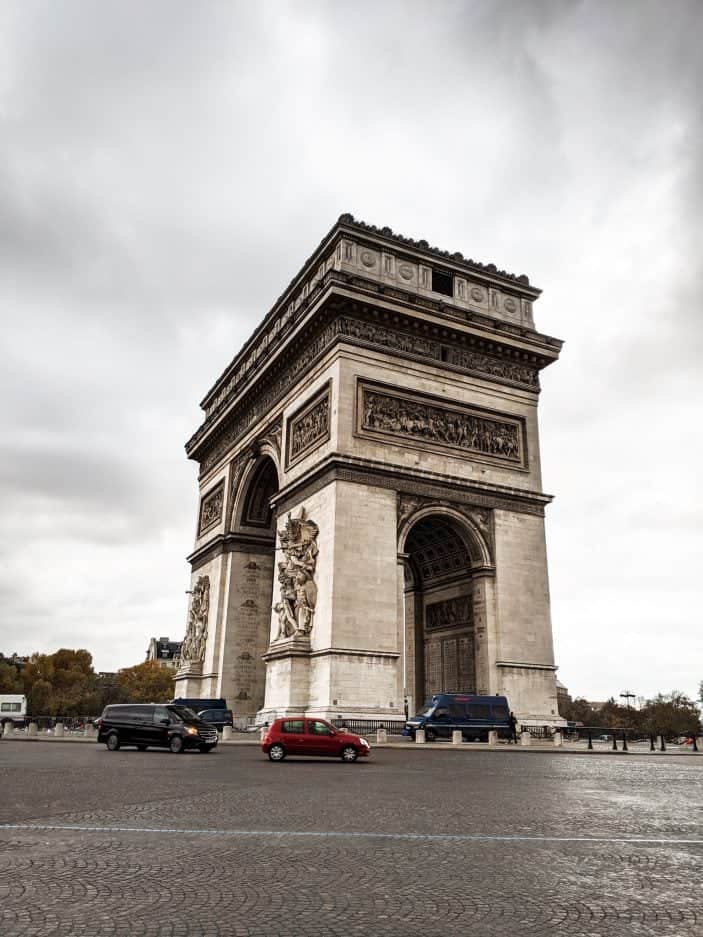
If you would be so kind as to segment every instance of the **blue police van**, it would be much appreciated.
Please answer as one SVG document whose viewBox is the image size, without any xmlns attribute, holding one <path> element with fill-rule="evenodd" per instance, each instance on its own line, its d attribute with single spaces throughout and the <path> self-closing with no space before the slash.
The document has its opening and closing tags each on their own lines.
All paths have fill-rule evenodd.
<svg viewBox="0 0 703 937">
<path fill-rule="evenodd" d="M 460 730 L 465 741 L 488 741 L 488 732 L 496 729 L 499 738 L 509 739 L 511 735 L 510 708 L 506 696 L 477 696 L 479 695 L 463 694 L 436 694 L 425 702 L 420 712 L 406 722 L 406 733 L 414 738 L 417 729 L 424 729 L 426 739 L 430 741 L 443 738 L 451 739 L 453 731 Z"/>
</svg>

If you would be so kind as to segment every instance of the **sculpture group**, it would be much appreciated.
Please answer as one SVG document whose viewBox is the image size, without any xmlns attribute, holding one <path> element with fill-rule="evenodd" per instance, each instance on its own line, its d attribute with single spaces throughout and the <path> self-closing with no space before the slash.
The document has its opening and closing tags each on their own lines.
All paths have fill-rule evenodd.
<svg viewBox="0 0 703 937">
<path fill-rule="evenodd" d="M 319 530 L 317 524 L 305 517 L 305 510 L 301 509 L 300 515 L 296 518 L 288 515 L 285 527 L 277 531 L 285 560 L 278 563 L 278 579 L 280 590 L 280 601 L 273 607 L 278 617 L 278 630 L 275 641 L 294 636 L 307 636 L 311 633 L 317 594 L 317 588 L 313 579 L 316 566 L 318 550 L 316 542 Z"/>
</svg>

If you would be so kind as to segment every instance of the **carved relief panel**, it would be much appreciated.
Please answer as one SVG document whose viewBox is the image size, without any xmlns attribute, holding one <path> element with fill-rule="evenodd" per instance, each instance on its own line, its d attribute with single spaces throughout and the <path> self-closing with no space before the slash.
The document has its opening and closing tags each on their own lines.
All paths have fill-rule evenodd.
<svg viewBox="0 0 703 937">
<path fill-rule="evenodd" d="M 288 420 L 287 427 L 287 465 L 289 466 L 300 460 L 330 438 L 330 399 L 331 385 L 329 381 L 326 386 Z"/>
<path fill-rule="evenodd" d="M 200 508 L 198 530 L 198 537 L 201 537 L 205 533 L 218 525 L 222 518 L 224 499 L 224 479 L 216 487 L 202 497 Z"/>
<path fill-rule="evenodd" d="M 438 399 L 369 383 L 359 380 L 357 396 L 357 435 L 391 438 L 398 444 L 428 449 L 442 448 L 482 460 L 499 462 L 520 469 L 526 469 L 526 452 L 524 422 L 519 418 L 456 404 L 450 408 Z"/>
</svg>

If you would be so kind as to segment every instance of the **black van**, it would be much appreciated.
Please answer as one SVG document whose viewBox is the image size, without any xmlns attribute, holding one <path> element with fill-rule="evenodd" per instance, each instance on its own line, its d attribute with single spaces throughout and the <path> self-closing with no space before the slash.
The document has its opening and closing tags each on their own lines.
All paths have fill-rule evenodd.
<svg viewBox="0 0 703 937">
<path fill-rule="evenodd" d="M 468 694 L 439 694 L 432 697 L 425 702 L 421 711 L 406 723 L 406 732 L 413 737 L 417 729 L 424 729 L 428 742 L 440 738 L 451 738 L 453 731 L 460 730 L 465 741 L 487 741 L 489 730 L 497 730 L 499 738 L 510 738 L 510 711 L 507 698 L 503 696 L 480 696 Z"/>
<path fill-rule="evenodd" d="M 205 753 L 211 751 L 218 743 L 217 729 L 202 720 L 189 708 L 170 704 L 109 704 L 96 724 L 98 728 L 98 742 L 104 742 L 110 751 L 117 751 L 122 745 L 135 746 L 141 751 L 151 747 L 165 747 L 175 754 L 190 748 L 196 748 Z"/>
</svg>

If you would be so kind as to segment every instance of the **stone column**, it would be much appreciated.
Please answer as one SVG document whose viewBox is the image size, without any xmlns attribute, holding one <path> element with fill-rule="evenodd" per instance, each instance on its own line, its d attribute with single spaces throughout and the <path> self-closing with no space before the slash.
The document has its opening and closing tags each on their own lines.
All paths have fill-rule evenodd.
<svg viewBox="0 0 703 937">
<path fill-rule="evenodd" d="M 488 570 L 479 570 L 472 574 L 473 589 L 472 594 L 474 621 L 476 676 L 476 692 L 480 695 L 490 695 L 497 692 L 496 662 L 497 656 L 497 624 L 495 610 L 495 593 L 493 572 Z"/>
</svg>

